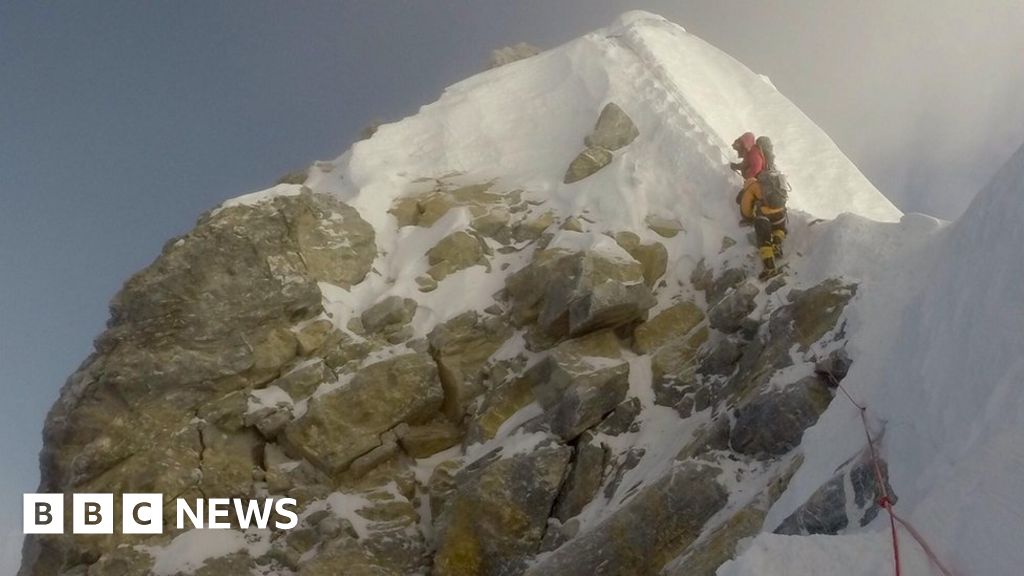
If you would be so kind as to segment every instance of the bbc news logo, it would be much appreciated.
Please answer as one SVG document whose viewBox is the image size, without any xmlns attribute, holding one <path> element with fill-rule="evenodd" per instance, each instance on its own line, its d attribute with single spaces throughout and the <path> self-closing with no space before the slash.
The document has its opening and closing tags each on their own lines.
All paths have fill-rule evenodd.
<svg viewBox="0 0 1024 576">
<path fill-rule="evenodd" d="M 298 526 L 297 501 L 291 498 L 252 500 L 221 498 L 199 499 L 191 501 L 179 498 L 175 500 L 176 512 L 176 528 L 180 530 L 190 526 L 197 529 L 266 528 L 272 524 L 275 529 L 288 530 Z M 114 494 L 72 494 L 71 532 L 75 534 L 114 534 L 115 515 Z M 120 532 L 124 534 L 162 534 L 164 529 L 164 497 L 160 494 L 122 494 Z M 65 534 L 65 494 L 23 494 L 23 534 Z"/>
</svg>

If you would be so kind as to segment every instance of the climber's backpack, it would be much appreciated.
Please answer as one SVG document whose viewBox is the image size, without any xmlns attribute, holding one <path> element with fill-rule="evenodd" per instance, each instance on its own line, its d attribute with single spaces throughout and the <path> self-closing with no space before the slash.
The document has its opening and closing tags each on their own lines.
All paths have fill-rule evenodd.
<svg viewBox="0 0 1024 576">
<path fill-rule="evenodd" d="M 769 209 L 778 209 L 785 208 L 791 188 L 785 175 L 777 169 L 772 141 L 766 136 L 762 136 L 755 140 L 765 159 L 765 168 L 757 177 L 760 185 L 764 202 Z"/>
<path fill-rule="evenodd" d="M 761 136 L 756 139 L 756 144 L 762 153 L 763 157 L 765 161 L 764 170 L 769 171 L 776 171 L 775 158 L 773 144 L 767 136 Z"/>
</svg>

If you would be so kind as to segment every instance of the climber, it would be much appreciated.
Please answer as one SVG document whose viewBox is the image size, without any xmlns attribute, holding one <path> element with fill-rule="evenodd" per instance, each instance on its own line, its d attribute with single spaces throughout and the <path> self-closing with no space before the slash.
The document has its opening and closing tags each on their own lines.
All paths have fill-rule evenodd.
<svg viewBox="0 0 1024 576">
<path fill-rule="evenodd" d="M 782 243 L 786 235 L 786 211 L 785 204 L 788 197 L 789 185 L 784 175 L 775 168 L 773 145 L 767 137 L 756 138 L 749 132 L 741 136 L 733 143 L 733 147 L 741 158 L 742 162 L 729 164 L 731 168 L 741 173 L 745 183 L 735 199 L 740 206 L 741 217 L 740 225 L 754 225 L 759 254 L 765 270 L 759 275 L 763 280 L 779 274 L 776 259 L 782 257 Z"/>
</svg>

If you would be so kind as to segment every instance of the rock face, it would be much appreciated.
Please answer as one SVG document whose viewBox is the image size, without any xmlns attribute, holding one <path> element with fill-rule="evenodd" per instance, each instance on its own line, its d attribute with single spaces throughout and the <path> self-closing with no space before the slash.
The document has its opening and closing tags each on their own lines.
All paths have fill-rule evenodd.
<svg viewBox="0 0 1024 576">
<path fill-rule="evenodd" d="M 438 549 L 434 559 L 434 574 L 440 576 L 486 576 L 522 573 L 528 559 L 537 553 L 547 525 L 547 518 L 562 482 L 570 454 L 569 448 L 554 446 L 484 464 L 479 470 L 471 466 L 455 480 L 456 488 L 437 521 Z"/>
<path fill-rule="evenodd" d="M 564 184 L 575 183 L 590 176 L 611 163 L 614 158 L 613 152 L 631 143 L 639 134 L 639 130 L 628 115 L 616 103 L 610 102 L 602 109 L 593 132 L 584 139 L 585 148 L 571 163 L 563 179 Z"/>
<path fill-rule="evenodd" d="M 873 521 L 880 511 L 879 501 L 883 494 L 878 482 L 879 474 L 885 484 L 886 492 L 894 503 L 897 499 L 888 483 L 888 470 L 885 461 L 880 461 L 877 473 L 869 453 L 865 452 L 853 463 L 843 468 L 830 480 L 813 493 L 809 499 L 788 517 L 775 529 L 775 533 L 791 535 L 798 534 L 836 534 L 849 527 L 862 527 Z M 852 497 L 847 494 L 847 485 L 852 487 Z"/>
<path fill-rule="evenodd" d="M 832 280 L 800 291 L 782 283 L 768 299 L 742 268 L 716 270 L 700 264 L 688 286 L 671 267 L 686 232 L 671 219 L 646 218 L 650 230 L 604 231 L 584 213 L 565 219 L 533 195 L 456 174 L 420 180 L 391 205 L 389 224 L 424 242 L 412 277 L 442 294 L 409 297 L 409 283 L 390 281 L 391 261 L 377 259 L 374 231 L 350 206 L 294 185 L 275 188 L 277 194 L 233 203 L 204 217 L 190 234 L 167 245 L 157 262 L 131 279 L 112 304 L 112 319 L 92 355 L 70 379 L 46 423 L 42 491 L 157 492 L 184 498 L 295 498 L 301 514 L 295 530 L 272 530 L 258 546 L 208 559 L 188 574 L 314 576 L 323 574 L 453 576 L 709 574 L 733 553 L 739 540 L 755 534 L 799 462 L 794 448 L 825 407 L 854 360 L 844 352 L 843 312 L 856 287 Z M 47 536 L 28 539 L 23 576 L 147 575 L 178 532 L 155 536 Z M 842 470 L 778 528 L 781 533 L 832 532 L 870 521 L 878 512 L 875 478 L 860 461 Z M 638 137 L 636 128 L 622 110 L 610 103 L 586 143 L 610 155 Z M 464 303 L 445 296 L 485 277 L 486 305 L 473 293 Z M 724 485 L 725 471 L 743 478 L 750 498 L 735 503 Z"/>
<path fill-rule="evenodd" d="M 612 162 L 613 158 L 612 152 L 601 147 L 591 146 L 582 151 L 573 159 L 568 168 L 563 179 L 563 183 L 568 184 L 574 183 L 584 179 L 592 175 Z"/>
<path fill-rule="evenodd" d="M 305 415 L 290 424 L 284 432 L 284 445 L 292 456 L 305 459 L 332 473 L 343 471 L 357 458 L 383 445 L 381 435 L 402 423 L 423 423 L 439 413 L 444 397 L 436 366 L 428 354 L 408 354 L 368 366 L 355 375 L 349 384 L 312 400 Z"/>
<path fill-rule="evenodd" d="M 565 441 L 572 441 L 585 430 L 597 424 L 623 401 L 629 386 L 629 364 L 621 359 L 617 340 L 611 332 L 605 331 L 560 344 L 548 357 L 534 368 L 535 380 L 534 395 L 545 411 L 545 421 L 552 432 Z"/>
<path fill-rule="evenodd" d="M 557 338 L 580 335 L 598 329 L 626 324 L 640 319 L 655 302 L 648 287 L 644 284 L 643 267 L 635 260 L 616 257 L 594 251 L 568 252 L 558 249 L 542 251 L 531 264 L 508 278 L 506 289 L 511 299 L 512 317 L 519 324 L 537 323 L 547 336 Z"/>
<path fill-rule="evenodd" d="M 374 231 L 349 205 L 297 186 L 282 186 L 288 193 L 258 204 L 229 206 L 204 216 L 189 234 L 168 243 L 155 263 L 131 278 L 111 303 L 111 317 L 106 331 L 96 340 L 96 351 L 68 381 L 47 418 L 41 462 L 41 492 L 153 492 L 190 497 L 203 493 L 247 497 L 253 494 L 253 473 L 264 438 L 243 422 L 246 390 L 264 387 L 302 360 L 298 355 L 310 352 L 308 340 L 301 344 L 295 332 L 321 311 L 320 281 L 345 287 L 362 281 L 376 256 Z M 84 538 L 67 535 L 30 538 L 26 546 L 25 574 L 49 575 L 90 564 L 117 545 L 117 536 Z M 312 381 L 328 376 L 321 372 L 309 376 Z"/>
<path fill-rule="evenodd" d="M 511 330 L 503 321 L 494 317 L 486 318 L 472 311 L 458 316 L 434 328 L 429 337 L 430 348 L 439 368 L 440 376 L 445 391 L 444 412 L 452 420 L 459 421 L 465 413 L 469 404 L 484 391 L 484 370 L 487 360 L 511 335 Z"/>
<path fill-rule="evenodd" d="M 615 151 L 631 143 L 639 135 L 639 131 L 629 116 L 615 103 L 611 102 L 604 107 L 601 112 L 593 132 L 585 138 L 585 145 L 589 147 L 598 147 L 611 151 Z"/>
<path fill-rule="evenodd" d="M 738 410 L 731 437 L 732 447 L 738 452 L 754 456 L 777 456 L 787 452 L 799 444 L 803 431 L 815 422 L 831 400 L 831 396 L 821 381 L 815 375 L 803 379 L 776 392 L 765 392 L 757 396 Z"/>
<path fill-rule="evenodd" d="M 705 521 L 726 504 L 727 492 L 715 479 L 721 471 L 713 467 L 694 464 L 680 464 L 661 479 L 642 490 L 631 500 L 601 524 L 567 543 L 525 572 L 526 576 L 591 576 L 597 574 L 612 576 L 630 576 L 638 574 L 656 574 L 665 563 L 674 557 L 699 535 Z"/>
</svg>

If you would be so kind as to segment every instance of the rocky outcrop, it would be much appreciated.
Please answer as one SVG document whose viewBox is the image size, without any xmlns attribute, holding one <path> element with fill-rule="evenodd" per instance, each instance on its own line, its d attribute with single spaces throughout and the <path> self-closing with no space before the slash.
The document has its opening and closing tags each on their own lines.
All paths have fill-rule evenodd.
<svg viewBox="0 0 1024 576">
<path fill-rule="evenodd" d="M 752 282 L 746 281 L 733 288 L 721 296 L 712 307 L 709 313 L 709 322 L 711 327 L 722 332 L 731 333 L 739 331 L 744 326 L 744 321 L 756 307 L 756 298 L 761 290 Z"/>
<path fill-rule="evenodd" d="M 343 471 L 358 458 L 383 445 L 382 435 L 402 423 L 422 423 L 437 415 L 441 408 L 444 396 L 436 365 L 428 354 L 414 354 L 400 356 L 371 365 L 358 372 L 347 385 L 312 399 L 306 414 L 289 424 L 284 433 L 283 444 L 293 457 L 306 459 L 331 474 Z"/>
<path fill-rule="evenodd" d="M 593 132 L 584 139 L 586 149 L 578 155 L 571 163 L 563 179 L 564 184 L 575 183 L 592 175 L 612 162 L 614 157 L 612 152 L 629 144 L 639 135 L 639 131 L 629 116 L 616 103 L 610 102 L 602 109 Z"/>
<path fill-rule="evenodd" d="M 586 146 L 603 148 L 609 151 L 615 151 L 628 145 L 639 135 L 639 130 L 628 115 L 615 102 L 610 102 L 602 110 L 592 133 L 585 138 L 584 142 Z"/>
<path fill-rule="evenodd" d="M 754 456 L 777 456 L 785 453 L 798 445 L 804 430 L 814 423 L 831 401 L 831 395 L 817 376 L 810 376 L 776 391 L 764 391 L 739 408 L 731 435 L 731 446 L 738 452 Z"/>
<path fill-rule="evenodd" d="M 259 551 L 211 558 L 194 574 L 345 574 L 392 575 L 651 574 L 674 568 L 707 575 L 756 530 L 779 491 L 772 487 L 802 436 L 832 398 L 830 387 L 851 368 L 843 349 L 842 313 L 855 288 L 833 280 L 802 291 L 783 285 L 768 299 L 742 269 L 694 271 L 694 292 L 667 275 L 671 244 L 646 231 L 601 234 L 585 213 L 566 221 L 542 203 L 457 175 L 419 181 L 390 208 L 399 226 L 431 227 L 454 209 L 464 221 L 454 229 L 404 232 L 442 239 L 422 249 L 432 287 L 473 276 L 455 273 L 480 264 L 506 282 L 486 308 L 448 316 L 435 298 L 406 298 L 401 289 L 372 294 L 383 277 L 334 299 L 369 275 L 376 253 L 372 229 L 349 206 L 295 187 L 280 188 L 280 196 L 228 206 L 203 218 L 192 233 L 168 245 L 160 259 L 129 282 L 114 302 L 110 328 L 97 342 L 97 351 L 70 380 L 47 425 L 43 489 L 108 492 L 151 491 L 186 497 L 294 497 L 301 511 L 297 529 L 273 532 Z M 154 559 L 131 545 L 159 552 L 177 533 L 155 537 L 34 537 L 26 549 L 32 576 L 149 573 Z M 871 478 L 852 465 L 777 528 L 785 532 L 826 532 L 870 520 L 877 511 Z M 620 109 L 608 107 L 586 143 L 606 151 L 630 144 L 637 132 Z M 734 511 L 722 511 L 728 496 L 718 478 L 734 468 L 758 494 Z M 688 446 L 664 446 L 650 441 L 666 424 L 695 432 Z M 655 219 L 664 238 L 686 232 L 681 227 Z M 836 508 L 852 498 L 857 509 Z"/>
<path fill-rule="evenodd" d="M 610 331 L 603 331 L 578 339 L 564 342 L 534 368 L 534 395 L 544 410 L 543 423 L 556 435 L 565 441 L 572 441 L 585 430 L 597 424 L 623 401 L 629 386 L 629 364 L 621 358 L 618 341 Z"/>
<path fill-rule="evenodd" d="M 437 363 L 441 381 L 444 387 L 444 413 L 454 421 L 459 422 L 465 414 L 471 402 L 484 391 L 485 367 L 487 361 L 511 335 L 511 329 L 498 317 L 485 317 L 474 311 L 469 311 L 433 328 L 428 338 L 431 352 Z"/>
<path fill-rule="evenodd" d="M 492 252 L 482 237 L 463 231 L 458 231 L 440 240 L 437 245 L 428 250 L 427 254 L 430 267 L 428 274 L 435 280 L 439 282 L 449 275 L 460 270 L 476 265 L 488 266 L 487 256 Z"/>
<path fill-rule="evenodd" d="M 47 418 L 41 462 L 41 492 L 155 492 L 192 497 L 207 494 L 242 497 L 253 496 L 263 437 L 261 432 L 244 419 L 247 392 L 289 377 L 295 388 L 309 389 L 334 376 L 314 367 L 299 378 L 292 370 L 323 343 L 308 328 L 321 310 L 320 281 L 346 287 L 364 279 L 376 255 L 374 231 L 354 209 L 329 196 L 314 194 L 304 187 L 283 185 L 275 189 L 281 194 L 253 204 L 232 204 L 205 215 L 191 232 L 168 243 L 154 263 L 131 278 L 113 300 L 107 330 L 95 340 L 96 351 L 68 381 Z M 95 563 L 116 547 L 119 536 L 85 538 L 70 536 L 33 537 L 26 546 L 25 565 L 41 576 Z M 263 431 L 272 436 L 279 425 L 264 424 Z M 122 561 L 111 558 L 103 566 Z"/>
<path fill-rule="evenodd" d="M 693 463 L 684 463 L 678 465 L 659 480 L 645 487 L 621 508 L 596 527 L 568 542 L 525 572 L 526 576 L 590 576 L 597 574 L 612 576 L 632 576 L 638 574 L 655 574 L 699 535 L 706 521 L 727 502 L 727 492 L 716 480 L 720 470 L 715 467 Z"/>
<path fill-rule="evenodd" d="M 478 468 L 471 465 L 455 479 L 456 486 L 437 521 L 437 551 L 434 558 L 433 574 L 440 576 L 492 576 L 522 573 L 529 559 L 538 552 L 552 505 L 562 484 L 570 453 L 567 447 L 553 445 L 539 447 L 531 452 L 487 462 Z"/>
<path fill-rule="evenodd" d="M 561 494 L 554 509 L 554 516 L 564 523 L 581 512 L 599 491 L 608 457 L 607 451 L 596 439 L 592 434 L 588 432 L 581 436 L 575 448 L 571 469 Z"/>
<path fill-rule="evenodd" d="M 590 146 L 578 154 L 571 162 L 563 178 L 563 183 L 570 184 L 580 181 L 594 174 L 611 163 L 614 157 L 611 151 L 600 147 Z"/>
<path fill-rule="evenodd" d="M 642 319 L 646 311 L 656 303 L 644 281 L 642 266 L 627 255 L 620 257 L 597 251 L 570 252 L 560 249 L 551 249 L 540 252 L 529 265 L 507 279 L 506 290 L 510 299 L 512 320 L 520 325 L 535 323 L 546 336 L 557 339 L 579 335 L 604 328 L 624 325 Z"/>
<path fill-rule="evenodd" d="M 875 519 L 881 509 L 879 502 L 884 493 L 895 503 L 897 499 L 888 483 L 888 469 L 885 460 L 879 460 L 877 472 L 869 451 L 865 450 L 855 461 L 845 466 L 831 479 L 820 487 L 795 511 L 782 522 L 774 531 L 779 534 L 836 534 L 848 528 L 865 526 Z M 884 492 L 878 482 L 879 476 L 885 484 Z M 852 488 L 852 495 L 847 492 Z"/>
</svg>

